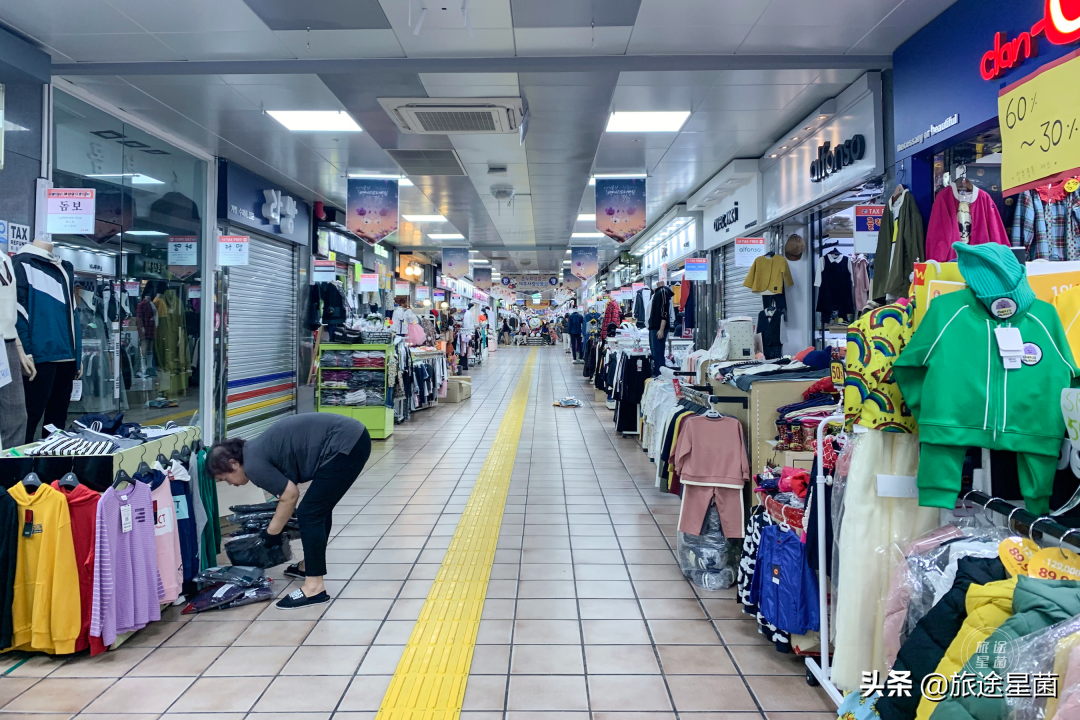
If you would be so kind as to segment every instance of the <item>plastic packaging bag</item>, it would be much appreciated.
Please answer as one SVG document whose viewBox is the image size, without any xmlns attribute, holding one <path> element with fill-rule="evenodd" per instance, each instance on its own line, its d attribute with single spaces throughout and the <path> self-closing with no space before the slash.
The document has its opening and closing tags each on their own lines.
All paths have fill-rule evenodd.
<svg viewBox="0 0 1080 720">
<path fill-rule="evenodd" d="M 280 565 L 292 560 L 292 549 L 287 537 L 278 545 L 274 547 L 268 547 L 258 533 L 236 535 L 224 543 L 225 549 L 230 561 L 233 565 L 253 566 L 260 568 L 268 568 Z"/>
<path fill-rule="evenodd" d="M 182 610 L 182 614 L 193 614 L 220 607 L 234 600 L 245 592 L 245 588 L 229 583 L 218 583 L 199 592 Z"/>
<path fill-rule="evenodd" d="M 1080 684 L 1077 680 L 1078 667 L 1074 667 L 1080 660 L 1080 618 L 1073 618 L 1011 641 L 1007 644 L 1007 669 L 998 671 L 1003 677 L 1008 673 L 1020 673 L 1031 678 L 1036 674 L 1057 673 L 1055 697 L 1020 697 L 1018 693 L 1005 693 L 1011 720 L 1048 720 L 1053 717 L 1062 718 L 1076 717 L 1076 713 L 1080 706 Z M 1047 694 L 1033 692 L 1028 695 Z"/>
<path fill-rule="evenodd" d="M 742 545 L 741 541 L 726 539 L 721 530 L 719 515 L 715 505 L 710 504 L 701 535 L 695 535 L 679 532 L 677 545 L 679 563 L 684 575 L 699 587 L 708 590 L 726 589 L 734 584 Z"/>
<path fill-rule="evenodd" d="M 266 584 L 254 587 L 248 588 L 240 595 L 227 604 L 220 607 L 222 610 L 246 605 L 258 602 L 272 599 L 275 594 L 271 586 L 272 580 L 267 577 Z"/>
<path fill-rule="evenodd" d="M 194 580 L 201 585 L 207 585 L 225 582 L 234 584 L 240 587 L 249 588 L 265 584 L 266 580 L 265 572 L 262 568 L 247 566 L 222 566 L 209 568 L 197 574 Z"/>
<path fill-rule="evenodd" d="M 230 511 L 237 514 L 242 514 L 262 512 L 275 512 L 278 502 L 277 500 L 271 500 L 266 502 L 257 504 L 236 505 L 228 507 Z"/>
<path fill-rule="evenodd" d="M 583 402 L 573 397 L 564 397 L 553 403 L 553 406 L 562 407 L 581 407 Z"/>
</svg>

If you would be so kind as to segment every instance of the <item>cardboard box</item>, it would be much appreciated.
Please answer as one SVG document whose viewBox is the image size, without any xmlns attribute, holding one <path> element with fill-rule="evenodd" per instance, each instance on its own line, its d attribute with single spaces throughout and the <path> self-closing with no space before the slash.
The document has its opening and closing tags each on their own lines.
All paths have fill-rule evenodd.
<svg viewBox="0 0 1080 720">
<path fill-rule="evenodd" d="M 471 397 L 471 377 L 466 376 L 448 377 L 447 388 L 447 393 L 446 397 L 437 399 L 441 403 L 456 403 L 461 402 Z"/>
</svg>

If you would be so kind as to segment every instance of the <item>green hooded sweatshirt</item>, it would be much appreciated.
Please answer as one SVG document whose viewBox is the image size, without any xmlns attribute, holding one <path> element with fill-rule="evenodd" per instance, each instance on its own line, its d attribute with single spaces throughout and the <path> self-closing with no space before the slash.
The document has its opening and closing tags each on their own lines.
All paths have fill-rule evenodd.
<svg viewBox="0 0 1080 720">
<path fill-rule="evenodd" d="M 931 302 L 925 317 L 894 364 L 892 373 L 919 426 L 920 442 L 945 446 L 978 447 L 1057 457 L 1066 430 L 1060 406 L 1061 390 L 1072 386 L 1079 373 L 1057 313 L 1049 303 L 1036 299 L 1026 279 L 1025 270 L 1008 248 L 993 243 L 974 246 L 955 243 L 960 269 L 969 287 L 937 297 Z M 1018 327 L 1025 348 L 1019 368 L 1006 370 L 998 349 L 995 328 Z M 937 505 L 935 501 L 920 489 L 920 504 Z M 1053 477 L 1046 478 L 1045 498 L 1049 498 Z"/>
<path fill-rule="evenodd" d="M 1080 581 L 1048 580 L 1019 576 L 1013 596 L 1013 615 L 991 634 L 982 648 L 990 652 L 980 653 L 978 647 L 965 664 L 960 674 L 969 673 L 979 676 L 972 686 L 985 689 L 989 686 L 982 679 L 994 673 L 1003 680 L 999 688 L 1003 695 L 1006 688 L 1005 677 L 1012 670 L 1008 666 L 1010 646 L 1015 640 L 1080 614 Z M 1004 720 L 1008 715 L 1008 708 L 1004 698 L 962 696 L 949 697 L 940 702 L 931 716 L 931 720 Z M 1004 665 L 998 668 L 996 661 L 999 655 L 1006 657 Z"/>
</svg>

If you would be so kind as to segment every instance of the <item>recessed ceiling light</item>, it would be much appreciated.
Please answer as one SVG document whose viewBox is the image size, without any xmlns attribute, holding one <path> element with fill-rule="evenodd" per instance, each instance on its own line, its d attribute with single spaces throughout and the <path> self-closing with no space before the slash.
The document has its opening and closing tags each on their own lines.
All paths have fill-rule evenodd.
<svg viewBox="0 0 1080 720">
<path fill-rule="evenodd" d="M 398 180 L 399 187 L 410 187 L 415 185 L 410 179 L 406 178 L 402 178 Z"/>
<path fill-rule="evenodd" d="M 267 113 L 291 131 L 298 132 L 362 132 L 362 128 L 346 113 L 342 111 L 267 111 Z"/>
<path fill-rule="evenodd" d="M 676 111 L 674 112 L 612 112 L 606 128 L 606 132 L 678 132 L 690 115 L 690 111 Z"/>
<path fill-rule="evenodd" d="M 127 230 L 122 233 L 128 235 L 143 236 L 167 236 L 167 233 L 151 230 Z"/>
<path fill-rule="evenodd" d="M 770 158 L 777 158 L 778 156 L 778 154 L 774 154 L 776 153 L 770 155 Z"/>
<path fill-rule="evenodd" d="M 370 179 L 393 180 L 397 181 L 400 187 L 413 186 L 413 182 L 407 178 L 403 178 L 398 176 L 378 174 L 379 173 L 350 173 L 347 178 L 354 179 Z"/>
<path fill-rule="evenodd" d="M 600 238 L 607 237 L 602 233 L 576 232 L 571 235 L 572 238 Z"/>
<path fill-rule="evenodd" d="M 131 178 L 131 184 L 164 184 L 164 182 L 140 173 L 120 173 L 116 174 L 94 174 L 88 175 L 88 177 L 103 178 Z"/>
<path fill-rule="evenodd" d="M 788 146 L 781 146 L 780 150 L 787 150 L 788 148 Z"/>
<path fill-rule="evenodd" d="M 474 264 L 481 263 L 490 263 L 490 260 L 482 258 L 470 258 L 469 262 Z"/>
<path fill-rule="evenodd" d="M 643 179 L 647 177 L 647 175 L 643 173 L 638 173 L 636 174 L 603 174 L 590 177 L 589 185 L 591 186 L 595 185 L 596 179 Z"/>
<path fill-rule="evenodd" d="M 447 222 L 447 219 L 441 215 L 401 215 L 405 220 L 414 223 L 436 223 Z"/>
<path fill-rule="evenodd" d="M 828 115 L 822 114 L 818 116 L 818 120 L 819 119 L 823 120 L 828 118 Z"/>
<path fill-rule="evenodd" d="M 430 233 L 427 235 L 430 239 L 437 240 L 461 240 L 465 239 L 463 234 L 457 233 Z"/>
<path fill-rule="evenodd" d="M 798 136 L 795 136 L 790 139 L 793 141 L 798 141 Z"/>
<path fill-rule="evenodd" d="M 577 220 L 580 221 L 595 221 L 597 215 L 593 214 L 588 214 L 584 213 L 578 215 Z"/>
</svg>

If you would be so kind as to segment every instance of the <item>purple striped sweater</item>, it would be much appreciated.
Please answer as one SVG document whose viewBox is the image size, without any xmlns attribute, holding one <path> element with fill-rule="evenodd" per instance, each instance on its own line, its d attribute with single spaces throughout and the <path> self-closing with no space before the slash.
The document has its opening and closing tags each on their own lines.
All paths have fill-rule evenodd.
<svg viewBox="0 0 1080 720">
<path fill-rule="evenodd" d="M 155 525 L 150 486 L 138 482 L 120 492 L 109 487 L 98 502 L 94 570 L 93 599 L 90 635 L 101 639 L 106 646 L 111 645 L 119 634 L 143 628 L 150 622 L 160 620 L 159 602 L 164 596 L 164 590 L 158 573 L 155 540 Z M 122 508 L 130 504 L 132 526 L 130 532 L 123 532 Z"/>
</svg>

